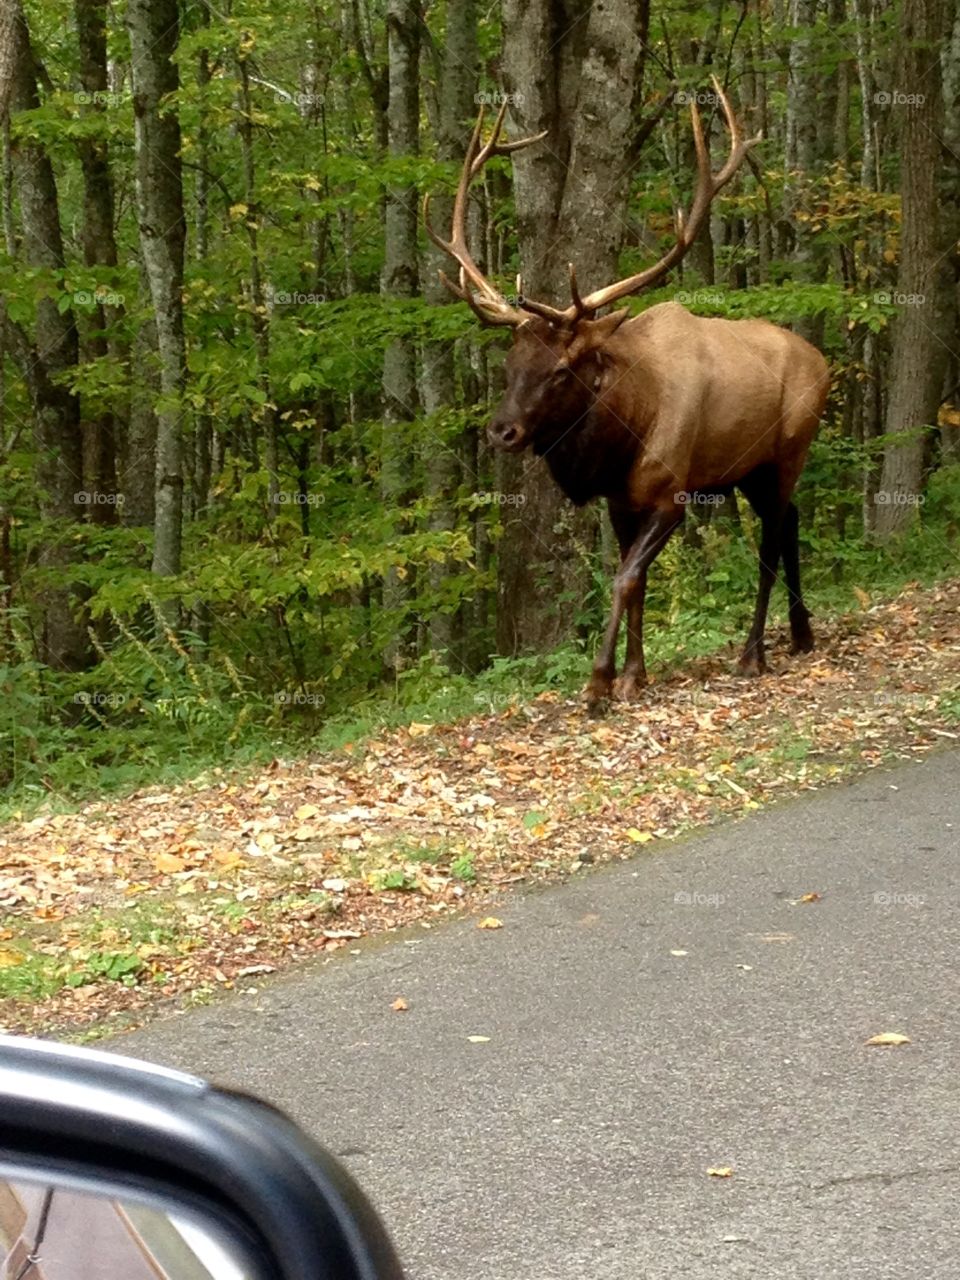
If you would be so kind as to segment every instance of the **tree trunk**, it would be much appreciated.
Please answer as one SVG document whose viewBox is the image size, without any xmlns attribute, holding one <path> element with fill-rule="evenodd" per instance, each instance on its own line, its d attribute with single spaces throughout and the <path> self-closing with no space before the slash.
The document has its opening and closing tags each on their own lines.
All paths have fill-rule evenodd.
<svg viewBox="0 0 960 1280">
<path fill-rule="evenodd" d="M 388 343 L 383 363 L 383 427 L 381 457 L 381 494 L 385 505 L 395 510 L 406 505 L 410 486 L 411 450 L 404 425 L 415 419 L 417 407 L 415 342 L 400 336 Z M 419 45 L 421 16 L 418 0 L 389 0 L 387 17 L 389 70 L 388 143 L 390 157 L 408 158 L 419 153 Z M 420 285 L 417 266 L 417 194 L 414 188 L 405 186 L 388 189 L 385 216 L 385 257 L 381 291 L 386 298 L 409 299 L 416 296 Z M 384 609 L 401 614 L 409 593 L 403 574 L 391 569 L 383 579 Z M 395 669 L 408 655 L 409 646 L 400 640 L 389 646 L 384 660 Z"/>
<path fill-rule="evenodd" d="M 445 429 L 438 415 L 456 403 L 456 374 L 453 342 L 425 344 L 422 354 L 422 398 L 428 434 L 423 456 L 427 493 L 432 501 L 430 528 L 437 531 L 451 531 L 456 523 L 455 496 L 462 472 L 461 463 L 476 455 L 476 440 L 468 445 Z M 466 0 L 450 8 L 439 90 L 436 153 L 440 161 L 461 163 L 464 155 L 477 85 L 477 17 L 475 0 Z M 444 654 L 455 669 L 461 665 L 457 656 L 459 611 L 435 610 L 429 618 L 429 647 Z M 430 243 L 424 265 L 424 295 L 427 302 L 438 306 L 455 302 L 438 278 L 438 271 L 450 269 L 445 254 Z M 451 571 L 445 561 L 430 565 L 430 591 L 440 593 Z M 453 201 L 446 197 L 435 200 L 432 216 L 435 226 L 448 226 Z M 471 468 L 466 474 L 471 487 L 477 488 L 475 469 Z"/>
<path fill-rule="evenodd" d="M 15 355 L 31 397 L 40 452 L 40 503 L 42 518 L 50 524 L 40 561 L 57 579 L 44 592 L 44 618 L 39 657 L 54 669 L 81 670 L 92 658 L 79 594 L 71 589 L 72 529 L 84 514 L 82 445 L 78 400 L 57 379 L 77 365 L 79 351 L 73 310 L 60 311 L 55 297 L 38 298 L 34 342 L 3 316 L 5 339 Z M 34 140 L 18 139 L 11 142 L 11 168 L 20 203 L 23 258 L 28 265 L 61 273 L 65 265 L 57 189 L 51 162 L 43 146 Z M 26 22 L 19 0 L 0 0 L 0 103 L 14 113 L 38 108 L 37 71 Z"/>
<path fill-rule="evenodd" d="M 519 152 L 514 163 L 516 216 L 526 293 L 565 304 L 569 298 L 567 263 L 575 260 L 582 292 L 615 278 L 626 213 L 627 180 L 638 129 L 636 110 L 641 97 L 647 5 L 630 0 L 595 0 L 577 21 L 561 0 L 504 0 L 503 74 L 517 133 L 550 132 L 544 143 Z M 497 640 L 501 653 L 548 649 L 574 632 L 578 604 L 587 594 L 589 558 L 598 538 L 595 510 L 576 511 L 555 486 L 542 460 L 504 458 L 499 464 L 499 486 L 515 495 L 515 503 L 504 505 L 504 530 L 499 546 Z"/>
<path fill-rule="evenodd" d="M 948 339 L 944 324 L 947 311 L 946 286 L 943 258 L 947 250 L 939 208 L 938 178 L 942 170 L 941 141 L 945 128 L 939 48 L 949 31 L 944 0 L 904 0 L 898 90 L 890 109 L 899 112 L 901 172 L 901 246 L 895 299 L 899 304 L 892 330 L 892 348 L 885 431 L 892 439 L 885 449 L 874 532 L 882 539 L 906 528 L 915 519 L 921 497 L 926 430 L 937 423 Z"/>
<path fill-rule="evenodd" d="M 84 264 L 89 267 L 103 266 L 114 269 L 118 261 L 114 232 L 114 189 L 106 142 L 96 136 L 81 138 L 78 144 L 83 180 L 83 211 L 82 244 Z M 107 74 L 106 24 L 107 18 L 106 0 L 75 0 L 75 15 L 78 37 L 80 76 L 86 114 L 103 116 L 106 110 Z M 84 421 L 84 475 L 88 488 L 99 494 L 115 496 L 117 488 L 115 415 L 109 410 L 102 410 Z M 116 301 L 102 298 L 98 292 L 94 296 L 92 323 L 93 333 L 83 340 L 83 361 L 102 359 L 108 355 L 108 341 L 104 331 L 121 309 Z M 90 520 L 99 523 L 116 523 L 118 511 L 116 502 L 96 501 L 90 505 Z"/>
<path fill-rule="evenodd" d="M 185 375 L 185 354 L 182 299 L 185 229 L 180 152 L 180 126 L 174 109 L 162 101 L 178 89 L 179 77 L 174 59 L 179 31 L 178 0 L 129 0 L 127 18 L 130 39 L 135 135 L 137 211 L 140 234 L 140 244 L 155 315 L 160 363 L 160 400 L 157 411 L 154 547 L 152 569 L 157 576 L 177 575 L 181 569 L 183 493 L 183 444 L 182 397 Z M 179 611 L 173 603 L 163 611 L 168 623 L 176 621 Z"/>
</svg>

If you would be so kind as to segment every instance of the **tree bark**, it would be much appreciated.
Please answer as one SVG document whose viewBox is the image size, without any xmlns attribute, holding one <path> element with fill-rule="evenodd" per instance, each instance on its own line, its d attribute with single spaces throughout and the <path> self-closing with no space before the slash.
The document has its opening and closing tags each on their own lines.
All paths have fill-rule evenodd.
<svg viewBox="0 0 960 1280">
<path fill-rule="evenodd" d="M 405 507 L 409 493 L 411 463 L 410 446 L 404 426 L 415 418 L 417 409 L 416 350 L 412 339 L 397 336 L 386 347 L 383 366 L 383 427 L 381 451 L 381 494 L 385 505 L 394 509 Z M 418 0 L 389 0 L 387 17 L 389 73 L 388 126 L 388 147 L 391 158 L 409 158 L 419 152 L 419 48 L 421 15 Z M 417 192 L 410 186 L 394 186 L 388 189 L 385 214 L 385 256 L 381 292 L 386 298 L 412 299 L 420 288 L 417 264 Z M 401 614 L 409 594 L 404 574 L 391 569 L 384 577 L 383 602 L 385 610 Z M 384 660 L 395 669 L 408 655 L 409 647 L 402 638 L 388 647 Z"/>
<path fill-rule="evenodd" d="M 462 463 L 467 460 L 466 478 L 472 487 L 477 488 L 475 467 L 469 467 L 469 459 L 476 456 L 476 441 L 466 442 L 445 430 L 439 415 L 456 403 L 456 374 L 453 342 L 425 344 L 422 354 L 421 399 L 427 419 L 428 436 L 423 455 L 427 493 L 432 502 L 430 528 L 436 531 L 450 531 L 456 523 L 455 494 L 463 472 Z M 467 0 L 450 7 L 439 90 L 436 153 L 440 161 L 462 163 L 469 132 L 477 83 L 477 16 L 475 0 Z M 444 654 L 453 667 L 461 666 L 457 652 L 459 611 L 437 609 L 429 618 L 429 647 Z M 450 269 L 445 254 L 430 242 L 424 264 L 424 297 L 432 305 L 452 304 L 454 300 L 439 280 L 438 271 Z M 429 580 L 430 591 L 440 594 L 451 571 L 446 562 L 431 564 Z M 448 226 L 453 201 L 446 197 L 435 200 L 432 216 L 436 227 Z"/>
<path fill-rule="evenodd" d="M 160 399 L 157 411 L 154 547 L 152 569 L 157 576 L 175 576 L 181 569 L 183 494 L 183 443 L 182 398 L 185 375 L 185 354 L 182 299 L 185 229 L 180 151 L 181 139 L 178 117 L 164 98 L 176 91 L 180 82 L 174 58 L 179 34 L 178 0 L 130 0 L 126 17 L 130 39 L 135 135 L 137 210 L 141 249 L 155 315 L 160 363 Z M 173 603 L 164 610 L 168 623 L 176 620 L 179 611 Z"/>
<path fill-rule="evenodd" d="M 82 247 L 84 264 L 89 267 L 103 266 L 113 268 L 117 265 L 117 252 L 114 234 L 114 188 L 106 142 L 99 137 L 90 136 L 81 139 L 78 145 L 83 179 L 83 208 Z M 75 18 L 77 27 L 81 83 L 85 114 L 103 117 L 106 109 L 107 73 L 106 0 L 75 0 Z M 115 414 L 109 410 L 102 410 L 84 421 L 84 473 L 88 487 L 95 492 L 113 495 L 117 491 Z M 121 308 L 114 302 L 105 302 L 95 293 L 92 322 L 93 332 L 83 339 L 83 361 L 101 359 L 108 355 L 109 347 L 104 330 Z M 116 523 L 118 512 L 117 503 L 103 501 L 90 504 L 90 519 L 98 523 Z"/>
<path fill-rule="evenodd" d="M 40 648 L 40 660 L 58 670 L 81 670 L 92 661 L 80 594 L 71 588 L 72 528 L 81 520 L 86 505 L 83 501 L 83 459 L 78 400 L 57 379 L 76 366 L 79 353 L 73 309 L 59 310 L 56 298 L 42 297 L 37 300 L 35 331 L 32 341 L 6 317 L 2 299 L 0 305 L 5 342 L 15 356 L 31 397 L 40 452 L 40 514 L 49 524 L 48 539 L 41 554 L 41 563 L 55 574 L 56 581 L 44 591 L 44 620 Z M 65 265 L 57 189 L 50 157 L 39 142 L 14 137 L 11 142 L 11 171 L 20 201 L 22 256 L 28 265 L 62 273 Z M 20 0 L 0 0 L 0 106 L 6 106 L 12 115 L 38 107 L 37 68 Z"/>
<path fill-rule="evenodd" d="M 947 350 L 945 323 L 947 312 L 944 227 L 939 210 L 938 178 L 942 170 L 942 140 L 945 128 L 939 47 L 949 31 L 945 0 L 904 0 L 897 93 L 889 109 L 899 112 L 901 172 L 901 244 L 895 301 L 899 304 L 892 330 L 892 349 L 885 429 L 891 439 L 885 448 L 874 531 L 881 540 L 907 528 L 915 520 L 921 496 L 926 431 L 937 422 Z"/>
</svg>

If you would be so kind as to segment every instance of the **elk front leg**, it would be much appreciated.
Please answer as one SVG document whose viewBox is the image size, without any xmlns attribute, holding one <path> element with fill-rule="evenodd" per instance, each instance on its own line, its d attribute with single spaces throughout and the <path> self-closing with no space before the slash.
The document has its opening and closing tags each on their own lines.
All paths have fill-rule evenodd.
<svg viewBox="0 0 960 1280">
<path fill-rule="evenodd" d="M 613 690 L 617 699 L 623 701 L 634 701 L 647 683 L 643 646 L 643 622 L 647 575 L 646 568 L 640 574 L 636 585 L 629 599 L 627 610 L 627 645 L 624 666 L 620 675 L 614 679 Z"/>
<path fill-rule="evenodd" d="M 609 699 L 616 668 L 616 647 L 622 616 L 642 584 L 645 588 L 646 571 L 684 516 L 684 506 L 673 506 L 669 509 L 654 509 L 644 513 L 639 521 L 637 534 L 614 580 L 612 612 L 601 646 L 594 663 L 592 674 L 585 691 L 589 711 L 596 711 Z M 625 675 L 630 672 L 634 678 L 643 673 L 642 624 L 643 600 L 639 598 L 639 611 L 633 614 L 631 629 L 634 639 L 633 662 L 631 666 L 629 647 Z"/>
</svg>

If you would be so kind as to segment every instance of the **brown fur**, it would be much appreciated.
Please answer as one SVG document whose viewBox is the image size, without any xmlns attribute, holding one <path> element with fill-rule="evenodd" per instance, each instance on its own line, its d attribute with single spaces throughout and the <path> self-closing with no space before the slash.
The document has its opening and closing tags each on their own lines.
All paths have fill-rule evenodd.
<svg viewBox="0 0 960 1280">
<path fill-rule="evenodd" d="M 643 682 L 642 613 L 647 568 L 684 516 L 688 494 L 741 488 L 762 520 L 761 583 L 755 618 L 741 661 L 742 670 L 756 674 L 764 669 L 763 635 L 768 597 L 781 555 L 786 570 L 794 648 L 809 649 L 813 641 L 800 591 L 795 508 L 790 499 L 824 408 L 829 387 L 829 371 L 822 354 L 798 336 L 761 320 L 730 320 L 695 317 L 678 304 L 665 302 L 630 320 L 622 310 L 599 320 L 578 319 L 571 328 L 536 317 L 519 325 L 506 363 L 507 389 L 488 431 L 493 445 L 516 453 L 529 446 L 544 459 L 560 486 L 577 504 L 605 496 L 621 547 L 622 564 L 615 583 L 613 615 L 588 688 L 588 699 L 595 705 L 611 693 L 617 633 L 622 612 L 630 610 L 628 652 L 620 691 L 630 696 Z"/>
</svg>

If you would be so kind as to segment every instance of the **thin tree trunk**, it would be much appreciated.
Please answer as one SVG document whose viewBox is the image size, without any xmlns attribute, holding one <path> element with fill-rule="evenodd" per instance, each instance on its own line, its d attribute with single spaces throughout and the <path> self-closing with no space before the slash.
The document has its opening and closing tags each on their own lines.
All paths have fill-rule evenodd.
<svg viewBox="0 0 960 1280">
<path fill-rule="evenodd" d="M 174 56 L 178 44 L 179 20 L 177 0 L 128 0 L 127 22 L 131 45 L 131 67 L 135 129 L 137 208 L 141 249 L 156 320 L 160 366 L 161 396 L 157 414 L 154 547 L 152 569 L 157 576 L 177 575 L 181 569 L 183 506 L 183 447 L 182 396 L 185 378 L 185 354 L 182 299 L 185 229 L 180 152 L 180 127 L 175 111 L 164 99 L 178 89 L 179 78 Z M 169 623 L 177 621 L 180 609 L 172 603 L 163 609 Z"/>
<path fill-rule="evenodd" d="M 417 403 L 415 343 L 407 337 L 396 337 L 386 347 L 383 366 L 383 428 L 381 448 L 381 493 L 384 503 L 394 511 L 406 505 L 410 485 L 411 449 L 404 426 L 416 416 Z M 400 159 L 419 153 L 419 66 L 420 12 L 418 0 L 389 0 L 387 17 L 389 70 L 388 141 L 390 156 Z M 403 300 L 415 297 L 420 286 L 417 265 L 417 193 L 413 187 L 403 186 L 388 189 L 385 216 L 385 257 L 381 290 L 385 297 Z M 410 592 L 404 575 L 392 569 L 384 576 L 383 607 L 401 617 Z M 388 666 L 398 667 L 408 655 L 408 647 L 400 637 L 384 654 Z"/>
</svg>

